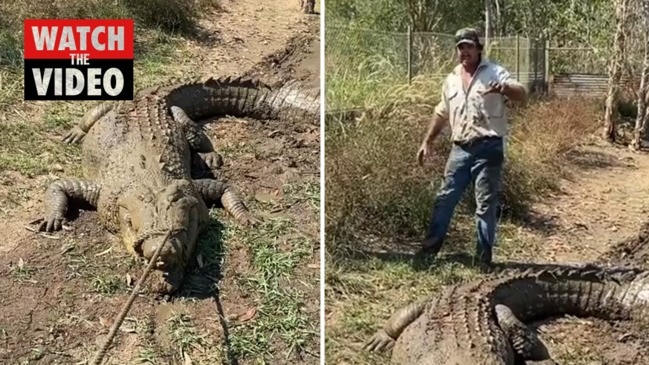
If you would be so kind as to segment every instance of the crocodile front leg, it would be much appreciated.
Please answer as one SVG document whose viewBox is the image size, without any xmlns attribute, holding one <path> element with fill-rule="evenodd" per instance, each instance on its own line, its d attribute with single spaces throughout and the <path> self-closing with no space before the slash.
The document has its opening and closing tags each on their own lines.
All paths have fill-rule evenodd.
<svg viewBox="0 0 649 365">
<path fill-rule="evenodd" d="M 111 101 L 107 101 L 98 105 L 87 111 L 85 115 L 81 119 L 63 138 L 63 143 L 72 144 L 80 142 L 94 124 L 103 116 L 114 108 L 115 103 Z"/>
<path fill-rule="evenodd" d="M 249 211 L 240 198 L 229 184 L 213 179 L 197 179 L 192 181 L 201 193 L 203 199 L 207 205 L 212 205 L 218 202 L 220 202 L 225 210 L 241 223 L 246 225 L 250 224 L 254 224 L 259 222 L 256 218 L 251 215 Z"/>
<path fill-rule="evenodd" d="M 191 119 L 187 115 L 180 107 L 173 106 L 170 108 L 173 119 L 181 125 L 187 138 L 187 141 L 192 151 L 198 153 L 199 155 L 204 161 L 208 168 L 213 169 L 219 169 L 223 164 L 222 156 L 216 152 L 211 141 L 198 124 Z"/>
<path fill-rule="evenodd" d="M 374 336 L 364 344 L 363 349 L 373 352 L 379 352 L 383 350 L 387 350 L 394 346 L 394 344 L 405 328 L 417 319 L 423 312 L 430 298 L 426 298 L 407 305 L 397 310 L 384 325 L 383 328 L 376 332 Z"/>
<path fill-rule="evenodd" d="M 40 224 L 39 229 L 47 232 L 51 232 L 62 228 L 69 205 L 69 199 L 73 199 L 96 208 L 97 203 L 100 191 L 100 186 L 92 181 L 76 179 L 63 179 L 52 182 L 46 191 L 45 196 L 48 207 L 44 221 Z"/>
</svg>

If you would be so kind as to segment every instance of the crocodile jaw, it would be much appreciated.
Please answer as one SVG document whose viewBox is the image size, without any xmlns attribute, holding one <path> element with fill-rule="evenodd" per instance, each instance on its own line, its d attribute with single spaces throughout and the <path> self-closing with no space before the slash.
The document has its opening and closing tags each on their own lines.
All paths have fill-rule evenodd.
<svg viewBox="0 0 649 365">
<path fill-rule="evenodd" d="M 147 239 L 139 245 L 139 251 L 141 256 L 147 260 L 151 260 L 155 252 L 158 248 L 160 244 L 164 244 L 154 264 L 152 276 L 154 276 L 153 284 L 154 290 L 162 294 L 171 294 L 176 291 L 181 287 L 184 280 L 186 264 L 186 259 L 194 245 L 187 240 L 187 236 L 183 231 L 172 235 L 164 242 L 165 235 L 155 235 Z"/>
</svg>

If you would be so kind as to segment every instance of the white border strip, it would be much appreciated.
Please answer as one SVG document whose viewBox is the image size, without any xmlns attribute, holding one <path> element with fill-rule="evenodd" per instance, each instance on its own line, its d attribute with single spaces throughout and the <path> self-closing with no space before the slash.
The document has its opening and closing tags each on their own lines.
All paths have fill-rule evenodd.
<svg viewBox="0 0 649 365">
<path fill-rule="evenodd" d="M 325 267 L 325 174 L 325 99 L 326 94 L 325 83 L 325 8 L 325 0 L 320 0 L 320 97 L 320 191 L 320 364 L 325 365 Z"/>
</svg>

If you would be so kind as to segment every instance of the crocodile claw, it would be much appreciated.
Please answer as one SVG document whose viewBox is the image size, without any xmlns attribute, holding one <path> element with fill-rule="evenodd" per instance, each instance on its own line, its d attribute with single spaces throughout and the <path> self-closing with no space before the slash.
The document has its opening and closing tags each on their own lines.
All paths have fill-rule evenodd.
<svg viewBox="0 0 649 365">
<path fill-rule="evenodd" d="M 216 152 L 209 152 L 211 153 L 207 153 L 203 154 L 203 158 L 205 163 L 210 170 L 214 170 L 218 169 L 223 166 L 223 159 L 221 155 Z"/>
<path fill-rule="evenodd" d="M 64 143 L 70 144 L 74 144 L 80 142 L 86 134 L 79 126 L 76 126 L 71 129 L 64 135 L 62 139 Z"/>
<path fill-rule="evenodd" d="M 66 220 L 65 218 L 54 217 L 51 217 L 43 219 L 38 228 L 39 231 L 51 232 L 60 230 L 63 228 L 63 224 L 67 221 Z"/>
<path fill-rule="evenodd" d="M 239 217 L 238 222 L 240 224 L 245 227 L 255 227 L 263 223 L 262 220 L 256 217 L 251 214 L 246 214 L 245 216 Z"/>
<path fill-rule="evenodd" d="M 372 352 L 380 352 L 384 350 L 388 350 L 393 347 L 395 343 L 394 339 L 387 334 L 384 330 L 378 330 L 375 334 L 371 339 L 364 344 L 363 349 Z"/>
</svg>

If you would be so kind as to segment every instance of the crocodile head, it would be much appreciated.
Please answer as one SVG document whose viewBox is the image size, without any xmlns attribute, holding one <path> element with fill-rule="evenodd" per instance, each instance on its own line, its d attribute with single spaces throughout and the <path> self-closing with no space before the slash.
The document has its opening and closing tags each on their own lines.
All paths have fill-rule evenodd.
<svg viewBox="0 0 649 365">
<path fill-rule="evenodd" d="M 159 277 L 154 284 L 157 291 L 168 294 L 177 290 L 181 285 L 184 275 L 186 264 L 194 251 L 198 234 L 198 221 L 199 201 L 190 192 L 188 181 L 176 181 L 161 190 L 156 191 L 145 186 L 141 185 L 135 190 L 121 196 L 118 201 L 118 220 L 122 238 L 128 250 L 150 261 L 159 245 L 164 244 L 154 266 L 157 270 L 150 275 Z M 171 233 L 165 244 L 165 237 L 169 233 Z"/>
</svg>

